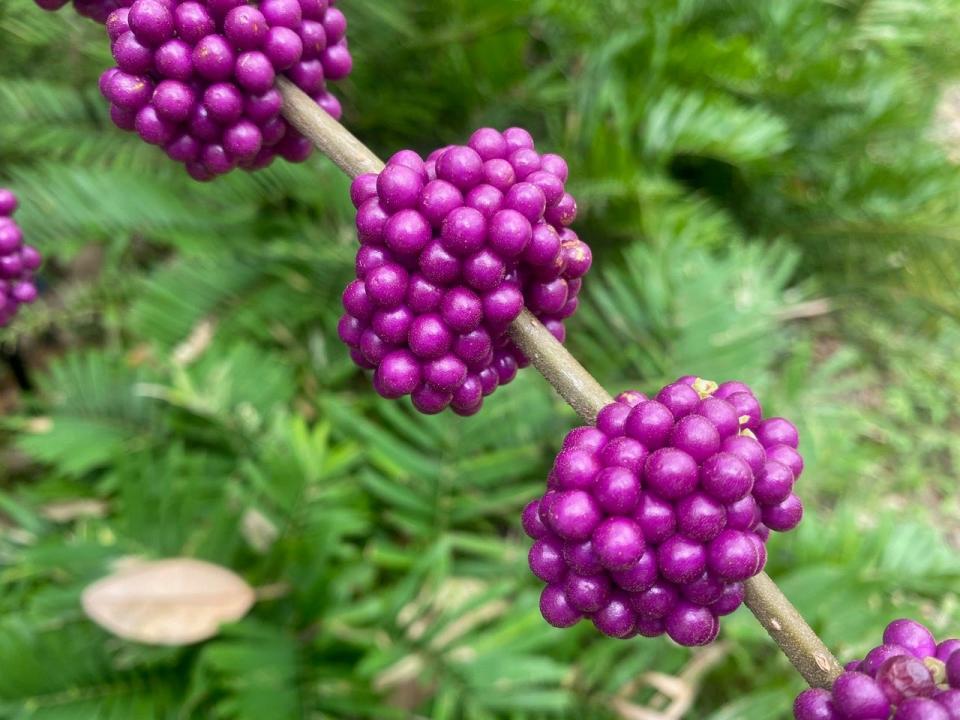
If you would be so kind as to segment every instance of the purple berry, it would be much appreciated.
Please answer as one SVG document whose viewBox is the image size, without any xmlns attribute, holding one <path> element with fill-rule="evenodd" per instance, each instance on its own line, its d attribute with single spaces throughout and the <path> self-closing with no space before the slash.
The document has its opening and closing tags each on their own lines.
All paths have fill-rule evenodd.
<svg viewBox="0 0 960 720">
<path fill-rule="evenodd" d="M 698 464 L 718 452 L 721 440 L 719 432 L 710 421 L 700 415 L 688 415 L 681 418 L 674 427 L 670 437 L 670 442 L 672 446 L 687 453 Z"/>
<path fill-rule="evenodd" d="M 883 643 L 898 645 L 905 648 L 919 659 L 936 656 L 937 644 L 929 630 L 918 622 L 908 619 L 900 619 L 890 622 L 883 633 Z"/>
<path fill-rule="evenodd" d="M 960 720 L 960 690 L 953 689 L 936 692 L 933 698 L 939 705 L 947 711 L 947 717 L 951 720 Z"/>
<path fill-rule="evenodd" d="M 702 486 L 706 492 L 720 501 L 726 503 L 736 502 L 749 493 L 753 485 L 753 475 L 748 465 L 739 457 L 731 453 L 722 452 L 708 458 L 704 463 L 700 472 L 700 478 Z"/>
<path fill-rule="evenodd" d="M 671 412 L 675 418 L 680 419 L 691 413 L 698 407 L 700 400 L 698 393 L 690 386 L 682 383 L 676 383 L 665 387 L 658 393 L 656 400 L 666 406 Z"/>
<path fill-rule="evenodd" d="M 648 549 L 631 567 L 620 570 L 613 570 L 610 574 L 615 583 L 624 590 L 633 593 L 643 592 L 651 588 L 659 578 L 656 554 Z M 599 569 L 593 571 L 599 572 Z"/>
<path fill-rule="evenodd" d="M 799 435 L 796 427 L 786 419 L 778 417 L 773 417 L 762 421 L 757 426 L 754 431 L 758 441 L 765 447 L 769 447 L 780 444 L 786 445 L 796 449 L 799 444 Z"/>
<path fill-rule="evenodd" d="M 531 538 L 535 540 L 544 537 L 548 532 L 539 516 L 539 501 L 533 500 L 525 506 L 522 516 L 522 525 L 525 533 Z"/>
<path fill-rule="evenodd" d="M 156 47 L 172 37 L 175 29 L 175 21 L 174 16 L 168 6 L 156 0 L 137 0 L 131 5 L 127 20 L 131 30 L 139 41 L 149 47 Z"/>
<path fill-rule="evenodd" d="M 561 582 L 565 579 L 567 570 L 561 551 L 561 546 L 554 541 L 547 539 L 540 539 L 533 544 L 528 555 L 528 563 L 533 574 L 548 584 L 556 584 Z"/>
<path fill-rule="evenodd" d="M 890 703 L 877 683 L 867 675 L 859 672 L 845 672 L 835 681 L 833 689 L 834 704 L 846 720 L 870 720 L 887 718 L 890 712 Z"/>
<path fill-rule="evenodd" d="M 729 583 L 725 585 L 723 592 L 718 600 L 711 604 L 711 611 L 718 617 L 730 614 L 740 607 L 744 600 L 745 596 L 745 589 L 742 583 Z"/>
<path fill-rule="evenodd" d="M 714 426 L 720 435 L 721 439 L 735 435 L 739 430 L 739 421 L 735 409 L 730 403 L 715 397 L 707 397 L 702 400 L 694 412 L 710 421 Z"/>
<path fill-rule="evenodd" d="M 921 698 L 911 698 L 906 700 L 898 706 L 896 712 L 893 717 L 894 720 L 950 720 L 950 715 L 946 709 L 933 699 Z"/>
<path fill-rule="evenodd" d="M 704 546 L 700 543 L 680 535 L 674 535 L 662 543 L 657 551 L 660 573 L 667 580 L 674 583 L 689 583 L 701 576 L 706 568 L 707 554 Z"/>
<path fill-rule="evenodd" d="M 778 505 L 786 500 L 791 495 L 794 484 L 794 475 L 788 467 L 775 461 L 767 461 L 760 472 L 756 475 L 753 487 L 753 497 L 762 505 Z"/>
<path fill-rule="evenodd" d="M 636 522 L 628 518 L 620 517 L 612 517 L 602 522 L 594 531 L 592 535 L 593 548 L 604 567 L 613 570 L 624 570 L 635 564 L 645 552 L 646 548 L 641 528 Z"/>
<path fill-rule="evenodd" d="M 604 573 L 590 576 L 582 576 L 570 573 L 563 585 L 564 592 L 570 605 L 583 613 L 593 613 L 598 611 L 606 604 L 611 592 L 611 584 Z"/>
<path fill-rule="evenodd" d="M 557 586 L 546 586 L 540 596 L 540 611 L 545 620 L 551 625 L 558 628 L 565 628 L 573 626 L 582 618 L 582 614 L 569 603 L 563 589 Z"/>
<path fill-rule="evenodd" d="M 672 505 L 668 502 L 649 492 L 643 492 L 635 518 L 640 525 L 645 539 L 651 543 L 660 543 L 673 535 L 677 525 L 676 517 Z"/>
<path fill-rule="evenodd" d="M 787 445 L 780 444 L 772 446 L 766 448 L 766 458 L 783 464 L 790 468 L 793 473 L 795 478 L 799 479 L 802 473 L 804 466 L 802 456 L 793 448 Z"/>
<path fill-rule="evenodd" d="M 593 493 L 604 512 L 613 515 L 627 516 L 633 513 L 638 506 L 641 494 L 639 477 L 636 473 L 619 466 L 605 467 L 590 478 L 593 485 Z"/>
<path fill-rule="evenodd" d="M 797 697 L 793 707 L 795 720 L 844 720 L 834 705 L 831 693 L 826 690 L 817 688 L 806 690 Z"/>
<path fill-rule="evenodd" d="M 874 648 L 861 661 L 858 670 L 871 676 L 875 676 L 880 667 L 886 660 L 899 655 L 911 655 L 910 651 L 900 645 L 884 643 L 884 644 Z"/>
<path fill-rule="evenodd" d="M 582 449 L 574 448 L 563 451 L 555 458 L 553 472 L 557 486 L 561 489 L 587 489 L 591 487 L 601 468 L 593 453 Z"/>
<path fill-rule="evenodd" d="M 726 525 L 727 512 L 724 506 L 711 496 L 701 492 L 696 492 L 680 499 L 676 504 L 676 514 L 679 530 L 689 538 L 703 542 L 708 542 L 717 537 Z"/>
<path fill-rule="evenodd" d="M 674 425 L 674 416 L 666 406 L 656 401 L 650 401 L 641 403 L 634 407 L 628 417 L 624 427 L 626 434 L 644 444 L 648 449 L 653 450 L 661 448 L 667 440 Z"/>
<path fill-rule="evenodd" d="M 460 146 L 451 148 L 442 154 L 437 161 L 437 177 L 451 183 L 462 191 L 468 191 L 483 180 L 483 160 L 471 147 Z"/>
<path fill-rule="evenodd" d="M 670 638 L 682 646 L 700 646 L 709 644 L 716 638 L 719 628 L 719 624 L 709 609 L 681 600 L 677 604 L 666 618 L 666 631 Z"/>
<path fill-rule="evenodd" d="M 604 567 L 595 551 L 591 540 L 584 541 L 570 541 L 563 544 L 563 558 L 569 568 L 579 575 L 595 575 L 603 572 Z"/>
<path fill-rule="evenodd" d="M 957 650 L 960 650 L 960 639 L 951 638 L 938 643 L 935 657 L 945 663 Z"/>
<path fill-rule="evenodd" d="M 639 592 L 630 595 L 630 602 L 634 610 L 642 617 L 654 619 L 661 619 L 666 617 L 677 604 L 679 596 L 675 586 L 663 581 L 658 581 L 646 590 Z"/>
<path fill-rule="evenodd" d="M 592 619 L 596 628 L 605 635 L 616 638 L 629 638 L 635 634 L 637 619 L 625 596 L 620 593 L 613 593 L 604 606 L 593 615 Z"/>
<path fill-rule="evenodd" d="M 665 499 L 678 499 L 690 493 L 697 485 L 697 464 L 690 455 L 680 450 L 671 447 L 661 449 L 650 454 L 645 463 L 644 474 L 647 484 L 656 494 Z"/>
<path fill-rule="evenodd" d="M 757 548 L 746 533 L 742 531 L 728 529 L 721 532 L 709 545 L 708 560 L 710 571 L 719 577 L 729 581 L 743 581 L 753 576 L 760 570 L 761 562 Z"/>
<path fill-rule="evenodd" d="M 790 494 L 784 501 L 776 505 L 767 506 L 762 508 L 762 523 L 772 530 L 783 532 L 791 530 L 798 525 L 803 515 L 803 504 L 795 494 Z"/>
<path fill-rule="evenodd" d="M 584 540 L 590 537 L 602 520 L 602 513 L 592 496 L 583 490 L 573 490 L 571 491 L 562 491 L 551 504 L 548 524 L 559 536 L 567 540 Z"/>
</svg>

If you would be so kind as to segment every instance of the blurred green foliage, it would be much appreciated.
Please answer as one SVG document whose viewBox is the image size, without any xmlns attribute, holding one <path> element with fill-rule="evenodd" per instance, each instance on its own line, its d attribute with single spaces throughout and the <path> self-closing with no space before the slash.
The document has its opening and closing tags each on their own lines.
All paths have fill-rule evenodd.
<svg viewBox="0 0 960 720">
<path fill-rule="evenodd" d="M 518 518 L 521 507 L 542 488 L 547 467 L 573 416 L 532 371 L 495 396 L 475 419 L 427 418 L 374 396 L 335 338 L 338 294 L 351 269 L 354 242 L 346 180 L 323 158 L 197 185 L 153 149 L 111 128 L 95 85 L 110 56 L 101 29 L 68 13 L 44 14 L 29 0 L 2 0 L 0 15 L 0 181 L 21 194 L 23 230 L 47 254 L 45 299 L 2 333 L 8 349 L 19 343 L 39 384 L 0 420 L 0 719 L 250 718 L 623 719 L 638 707 L 664 708 L 646 672 L 677 674 L 693 692 L 687 719 L 784 718 L 801 683 L 745 610 L 725 620 L 719 650 L 703 655 L 661 641 L 602 641 L 590 626 L 559 632 L 541 621 Z M 883 624 L 900 614 L 923 618 L 942 634 L 959 634 L 958 473 L 960 174 L 931 139 L 932 107 L 959 67 L 960 5 L 954 0 L 609 0 L 585 3 L 570 0 L 345 0 L 357 70 L 342 87 L 349 125 L 380 154 L 464 140 L 477 125 L 525 125 L 545 148 L 566 154 L 582 212 L 577 227 L 595 249 L 596 263 L 568 344 L 610 389 L 650 389 L 683 373 L 747 380 L 760 389 L 767 410 L 797 419 L 808 467 L 800 486 L 809 514 L 798 532 L 772 540 L 769 570 L 843 661 L 877 642 Z M 129 555 L 202 557 L 229 566 L 266 593 L 249 617 L 198 647 L 158 650 L 113 639 L 82 617 L 80 589 Z M 84 498 L 104 502 L 105 514 L 51 520 L 49 504 Z"/>
</svg>

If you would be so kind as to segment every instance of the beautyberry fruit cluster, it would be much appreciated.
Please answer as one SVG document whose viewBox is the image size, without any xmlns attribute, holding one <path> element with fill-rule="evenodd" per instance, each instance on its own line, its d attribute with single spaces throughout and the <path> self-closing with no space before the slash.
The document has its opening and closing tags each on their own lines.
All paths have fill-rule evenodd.
<svg viewBox="0 0 960 720">
<path fill-rule="evenodd" d="M 374 388 L 387 399 L 411 395 L 414 405 L 423 413 L 437 413 L 449 407 L 462 416 L 478 412 L 485 396 L 511 381 L 528 360 L 510 340 L 506 331 L 525 306 L 562 342 L 565 338 L 564 319 L 576 312 L 582 277 L 593 262 L 589 247 L 568 227 L 576 217 L 576 202 L 565 190 L 567 163 L 556 154 L 539 154 L 529 133 L 517 127 L 501 132 L 486 127 L 474 133 L 467 146 L 449 146 L 431 153 L 426 161 L 409 149 L 395 154 L 380 173 L 359 176 L 350 188 L 361 246 L 356 259 L 356 278 L 343 293 L 345 313 L 338 326 L 341 339 L 350 347 L 352 359 L 361 367 L 374 370 Z"/>
<path fill-rule="evenodd" d="M 346 18 L 331 0 L 264 0 L 253 5 L 241 0 L 137 0 L 112 12 L 106 22 L 116 66 L 100 76 L 100 91 L 111 104 L 111 120 L 122 130 L 137 132 L 144 141 L 162 147 L 171 159 L 184 164 L 191 176 L 203 182 L 238 167 L 251 171 L 268 166 L 277 155 L 291 162 L 303 162 L 313 150 L 310 142 L 290 126 L 281 115 L 282 98 L 273 85 L 278 74 L 284 74 L 336 119 L 342 114 L 339 102 L 327 89 L 327 82 L 347 77 L 353 66 L 346 39 Z"/>
<path fill-rule="evenodd" d="M 12 217 L 18 205 L 16 196 L 9 190 L 0 188 L 0 327 L 8 325 L 15 316 L 20 305 L 33 302 L 37 296 L 37 289 L 32 281 L 33 273 L 41 265 L 41 256 L 35 248 L 24 244 L 21 230 Z"/>
<path fill-rule="evenodd" d="M 74 9 L 80 15 L 101 24 L 105 23 L 110 14 L 116 9 L 129 6 L 131 0 L 73 0 Z M 71 0 L 34 0 L 41 9 L 52 12 L 56 11 L 68 4 Z"/>
<path fill-rule="evenodd" d="M 524 508 L 523 527 L 534 542 L 529 554 L 529 567 L 546 585 L 539 606 L 546 621 L 557 627 L 570 627 L 586 616 L 605 635 L 621 638 L 667 634 L 680 645 L 706 645 L 718 635 L 720 617 L 736 610 L 744 599 L 743 581 L 761 572 L 766 560 L 765 542 L 771 530 L 788 531 L 802 519 L 802 505 L 792 489 L 803 468 L 796 428 L 784 418 L 763 419 L 761 406 L 748 386 L 738 382 L 714 383 L 686 376 L 662 389 L 653 400 L 634 390 L 623 394 L 599 413 L 595 427 L 577 427 L 567 435 L 549 476 L 547 493 Z"/>
<path fill-rule="evenodd" d="M 960 639 L 950 639 L 937 643 L 930 631 L 920 623 L 907 619 L 898 619 L 889 624 L 883 634 L 883 644 L 871 650 L 863 660 L 850 663 L 834 683 L 832 690 L 811 689 L 799 694 L 794 705 L 794 717 L 798 720 L 946 720 L 960 720 Z"/>
</svg>

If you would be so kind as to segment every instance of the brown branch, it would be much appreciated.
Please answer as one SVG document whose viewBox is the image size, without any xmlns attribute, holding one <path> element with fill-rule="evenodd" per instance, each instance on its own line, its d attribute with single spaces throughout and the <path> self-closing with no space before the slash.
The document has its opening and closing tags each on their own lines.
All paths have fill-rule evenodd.
<svg viewBox="0 0 960 720">
<path fill-rule="evenodd" d="M 829 688 L 842 670 L 838 662 L 789 601 L 764 572 L 746 582 L 746 604 L 794 666 L 811 686 Z M 509 328 L 512 339 L 556 390 L 585 421 L 593 423 L 598 412 L 613 400 L 608 393 L 529 311 L 524 310 Z M 384 166 L 383 162 L 344 127 L 333 119 L 294 84 L 280 77 L 277 84 L 284 98 L 283 114 L 289 122 L 352 178 L 368 172 L 379 172 Z"/>
</svg>

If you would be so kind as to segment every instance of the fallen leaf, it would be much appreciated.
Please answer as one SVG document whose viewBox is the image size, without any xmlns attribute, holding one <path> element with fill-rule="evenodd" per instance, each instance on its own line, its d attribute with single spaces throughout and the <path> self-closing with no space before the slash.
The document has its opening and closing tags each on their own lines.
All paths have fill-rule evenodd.
<svg viewBox="0 0 960 720">
<path fill-rule="evenodd" d="M 40 508 L 40 514 L 45 518 L 54 522 L 63 523 L 82 518 L 98 518 L 103 517 L 107 514 L 108 506 L 103 500 L 82 498 L 78 499 L 50 502 Z"/>
<path fill-rule="evenodd" d="M 254 591 L 242 578 L 226 568 L 189 557 L 131 563 L 88 586 L 82 594 L 82 607 L 88 617 L 106 630 L 122 638 L 148 644 L 178 646 L 200 642 L 216 635 L 221 624 L 238 620 L 248 613 L 254 601 Z"/>
<path fill-rule="evenodd" d="M 241 533 L 246 541 L 256 552 L 263 554 L 267 552 L 279 536 L 279 531 L 275 524 L 264 514 L 256 508 L 248 508 L 244 513 L 241 519 Z"/>
<path fill-rule="evenodd" d="M 216 323 L 211 319 L 202 319 L 193 329 L 190 335 L 173 350 L 172 361 L 179 366 L 187 366 L 198 360 L 209 347 L 215 335 Z"/>
</svg>

